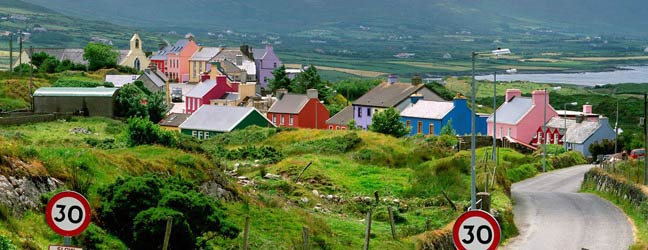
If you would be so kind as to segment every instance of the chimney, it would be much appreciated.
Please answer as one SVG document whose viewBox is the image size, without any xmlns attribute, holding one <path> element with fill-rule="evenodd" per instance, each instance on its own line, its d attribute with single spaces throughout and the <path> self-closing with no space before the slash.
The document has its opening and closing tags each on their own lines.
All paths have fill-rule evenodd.
<svg viewBox="0 0 648 250">
<path fill-rule="evenodd" d="M 393 84 L 397 82 L 398 82 L 398 76 L 394 74 L 390 74 L 388 77 L 388 82 L 389 84 Z"/>
<path fill-rule="evenodd" d="M 423 99 L 423 95 L 419 94 L 420 93 L 415 93 L 410 96 L 410 100 L 412 105 L 416 104 L 418 101 Z"/>
<path fill-rule="evenodd" d="M 307 97 L 310 99 L 318 99 L 318 90 L 316 89 L 308 89 L 307 92 Z"/>
<path fill-rule="evenodd" d="M 239 92 L 239 88 L 240 82 L 232 82 L 231 85 L 233 92 Z"/>
<path fill-rule="evenodd" d="M 283 88 L 279 89 L 277 89 L 277 91 L 276 96 L 278 100 L 281 100 L 282 99 L 284 95 L 288 93 L 287 89 Z"/>
<path fill-rule="evenodd" d="M 203 82 L 210 79 L 210 75 L 206 72 L 201 72 L 201 76 L 200 80 L 201 78 L 200 82 Z"/>
<path fill-rule="evenodd" d="M 507 89 L 506 92 L 505 98 L 505 102 L 509 102 L 513 97 L 520 97 L 521 95 L 521 90 L 517 89 Z"/>
<path fill-rule="evenodd" d="M 465 96 L 459 94 L 453 99 L 454 107 L 467 107 L 467 100 Z"/>
<path fill-rule="evenodd" d="M 240 50 L 242 54 L 249 58 L 253 58 L 251 56 L 250 50 L 251 51 L 250 47 L 248 45 L 244 44 L 240 46 Z"/>
<path fill-rule="evenodd" d="M 218 75 L 220 76 L 216 76 L 216 82 L 217 86 L 226 85 L 227 85 L 227 76 L 223 75 Z"/>
<path fill-rule="evenodd" d="M 236 64 L 237 66 L 241 66 L 243 61 L 243 55 L 236 55 Z"/>
<path fill-rule="evenodd" d="M 582 123 L 585 117 L 583 116 L 585 115 L 580 114 L 582 115 L 577 115 L 576 118 L 576 123 Z"/>
<path fill-rule="evenodd" d="M 583 105 L 583 113 L 586 114 L 592 114 L 592 105 L 586 104 L 588 105 Z"/>
<path fill-rule="evenodd" d="M 148 67 L 149 70 L 153 72 L 156 72 L 157 70 L 157 64 L 155 63 L 150 63 Z"/>
<path fill-rule="evenodd" d="M 608 117 L 603 117 L 605 116 L 601 115 L 598 118 L 598 120 L 599 124 L 604 125 L 607 123 L 609 126 L 609 122 Z"/>
<path fill-rule="evenodd" d="M 544 105 L 546 101 L 547 106 L 548 105 L 550 104 L 549 96 L 547 94 L 546 90 L 536 90 L 532 92 L 532 103 L 535 105 Z"/>
<path fill-rule="evenodd" d="M 420 75 L 414 75 L 411 79 L 412 86 L 413 85 L 418 85 L 422 83 L 422 79 Z"/>
</svg>

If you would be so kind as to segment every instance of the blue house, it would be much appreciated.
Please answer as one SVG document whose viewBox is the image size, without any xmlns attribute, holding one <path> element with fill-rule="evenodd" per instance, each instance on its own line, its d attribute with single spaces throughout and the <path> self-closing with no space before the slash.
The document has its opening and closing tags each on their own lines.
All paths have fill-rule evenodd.
<svg viewBox="0 0 648 250">
<path fill-rule="evenodd" d="M 610 140 L 615 140 L 615 133 L 613 129 L 610 125 L 607 117 L 601 117 L 593 121 L 588 121 L 581 117 L 577 117 L 575 122 L 573 121 L 567 123 L 567 128 L 563 145 L 566 150 L 575 150 L 581 152 L 586 157 L 593 157 L 588 147 L 595 142 L 600 142 L 605 139 Z"/>
<path fill-rule="evenodd" d="M 458 135 L 469 135 L 471 132 L 471 111 L 467 106 L 467 102 L 466 98 L 462 96 L 454 98 L 454 100 L 450 102 L 429 101 L 421 100 L 422 96 L 414 95 L 410 97 L 412 105 L 404 109 L 401 113 L 401 120 L 410 130 L 410 135 L 423 134 L 439 135 L 443 127 L 450 121 L 453 128 Z M 476 114 L 476 134 L 486 134 L 487 125 L 485 116 Z"/>
</svg>

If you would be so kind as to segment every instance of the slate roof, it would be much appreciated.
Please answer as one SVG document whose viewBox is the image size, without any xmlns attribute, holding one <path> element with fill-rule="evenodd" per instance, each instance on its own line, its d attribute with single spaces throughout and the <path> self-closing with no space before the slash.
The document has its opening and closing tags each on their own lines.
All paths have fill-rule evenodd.
<svg viewBox="0 0 648 250">
<path fill-rule="evenodd" d="M 414 85 L 407 83 L 396 83 L 392 84 L 385 82 L 375 87 L 355 101 L 353 104 L 357 105 L 379 107 L 394 107 L 405 99 L 408 98 L 417 91 L 424 87 L 422 84 L 418 85 Z"/>
<path fill-rule="evenodd" d="M 238 100 L 240 94 L 232 92 L 228 92 L 224 94 L 220 99 L 225 100 L 235 101 Z"/>
<path fill-rule="evenodd" d="M 308 103 L 309 99 L 306 95 L 298 94 L 285 94 L 282 98 L 273 104 L 268 111 L 268 113 L 296 114 L 299 114 L 303 107 Z"/>
<path fill-rule="evenodd" d="M 264 48 L 256 48 L 258 49 L 253 48 L 252 51 L 254 59 L 262 59 L 266 52 L 266 49 Z"/>
<path fill-rule="evenodd" d="M 170 113 L 167 117 L 160 121 L 159 124 L 161 126 L 176 127 L 180 126 L 183 122 L 187 120 L 190 115 L 191 114 L 177 113 Z"/>
<path fill-rule="evenodd" d="M 179 39 L 174 45 L 170 46 L 166 46 L 162 49 L 160 50 L 149 59 L 153 60 L 166 60 L 168 56 L 168 54 L 173 54 L 178 53 L 189 43 L 189 39 Z"/>
<path fill-rule="evenodd" d="M 216 80 L 212 79 L 209 79 L 198 84 L 185 95 L 185 96 L 189 97 L 200 98 L 204 97 L 207 93 L 217 85 Z"/>
<path fill-rule="evenodd" d="M 572 125 L 568 125 L 568 129 L 565 138 L 565 142 L 578 144 L 582 144 L 586 140 L 599 129 L 600 125 L 599 121 L 584 121 L 580 123 L 573 123 Z"/>
<path fill-rule="evenodd" d="M 326 124 L 337 125 L 341 125 L 345 126 L 347 125 L 349 121 L 353 119 L 353 113 L 354 111 L 353 106 L 347 106 L 326 121 Z"/>
<path fill-rule="evenodd" d="M 561 117 L 553 117 L 547 122 L 546 127 L 553 128 L 565 129 L 565 119 Z M 577 122 L 573 119 L 567 119 L 567 127 L 569 127 L 576 123 Z"/>
<path fill-rule="evenodd" d="M 179 126 L 181 129 L 200 130 L 222 132 L 229 132 L 236 127 L 236 126 L 253 112 L 256 112 L 267 120 L 267 119 L 254 108 L 247 107 L 229 106 L 203 105 L 188 118 L 188 119 Z M 271 123 L 268 119 L 268 123 L 271 124 Z"/>
<path fill-rule="evenodd" d="M 131 83 L 137 80 L 140 77 L 137 75 L 106 75 L 105 78 L 105 82 L 111 82 L 116 87 L 122 87 L 123 85 Z"/>
<path fill-rule="evenodd" d="M 118 88 L 110 88 L 100 87 L 94 88 L 72 87 L 41 87 L 34 92 L 32 96 L 40 96 L 44 97 L 48 96 L 63 97 L 112 97 L 115 95 Z"/>
<path fill-rule="evenodd" d="M 166 86 L 166 82 L 168 79 L 165 74 L 162 73 L 156 70 L 154 71 L 149 69 L 145 69 L 143 74 L 137 79 L 139 79 L 143 77 L 148 77 L 156 86 L 161 87 Z"/>
<path fill-rule="evenodd" d="M 192 56 L 189 60 L 194 61 L 208 61 L 210 60 L 219 53 L 222 48 L 218 47 L 200 47 Z"/>
<path fill-rule="evenodd" d="M 443 102 L 431 101 L 419 100 L 417 103 L 406 108 L 401 112 L 401 116 L 439 120 L 446 116 L 454 107 L 454 102 Z"/>
<path fill-rule="evenodd" d="M 496 112 L 497 118 L 497 123 L 517 124 L 522 117 L 531 109 L 533 105 L 531 97 L 515 97 L 509 101 L 503 104 L 498 108 Z M 494 116 L 490 116 L 487 120 L 487 122 L 492 122 Z"/>
<path fill-rule="evenodd" d="M 84 49 L 62 48 L 34 48 L 33 52 L 36 53 L 43 52 L 51 56 L 52 56 L 61 61 L 66 60 L 66 59 L 77 64 L 85 64 L 89 63 L 85 60 L 83 58 Z"/>
</svg>

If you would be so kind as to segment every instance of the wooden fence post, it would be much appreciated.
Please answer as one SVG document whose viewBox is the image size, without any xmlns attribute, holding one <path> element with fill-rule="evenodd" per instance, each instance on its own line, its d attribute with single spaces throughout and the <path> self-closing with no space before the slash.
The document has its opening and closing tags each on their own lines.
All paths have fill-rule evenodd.
<svg viewBox="0 0 648 250">
<path fill-rule="evenodd" d="M 396 235 L 394 218 L 392 208 L 391 206 L 388 206 L 388 210 L 390 223 L 392 236 L 395 241 L 397 239 Z"/>
<path fill-rule="evenodd" d="M 249 224 L 250 218 L 248 214 L 245 219 L 244 236 L 244 244 L 243 249 L 246 250 L 247 250 L 249 245 L 248 246 L 249 234 Z"/>
<path fill-rule="evenodd" d="M 309 250 L 309 228 L 305 226 L 303 228 L 303 236 L 304 246 L 304 250 Z"/>
<path fill-rule="evenodd" d="M 369 250 L 369 246 L 371 230 L 371 225 L 372 221 L 371 220 L 372 211 L 371 209 L 367 212 L 366 225 L 365 237 L 364 248 L 362 249 L 367 250 Z"/>
<path fill-rule="evenodd" d="M 173 218 L 169 217 L 167 219 L 166 227 L 163 244 L 163 250 L 167 250 L 171 232 L 172 223 L 172 219 Z"/>
</svg>

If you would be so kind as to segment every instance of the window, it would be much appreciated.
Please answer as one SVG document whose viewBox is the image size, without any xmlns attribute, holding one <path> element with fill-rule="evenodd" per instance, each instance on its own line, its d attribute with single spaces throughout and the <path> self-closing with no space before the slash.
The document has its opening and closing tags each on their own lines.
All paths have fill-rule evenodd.
<svg viewBox="0 0 648 250">
<path fill-rule="evenodd" d="M 200 139 L 203 139 L 203 132 L 202 131 L 198 131 L 197 135 L 198 133 L 198 137 L 196 138 Z"/>
<path fill-rule="evenodd" d="M 340 130 L 340 127 L 338 126 L 336 126 L 336 130 Z"/>
<path fill-rule="evenodd" d="M 371 108 L 367 108 L 367 117 L 370 117 L 371 115 Z"/>
<path fill-rule="evenodd" d="M 277 121 L 277 115 L 276 114 L 272 116 L 272 121 L 275 125 Z"/>
<path fill-rule="evenodd" d="M 329 130 L 333 130 L 333 125 L 329 125 Z"/>
<path fill-rule="evenodd" d="M 284 117 L 285 119 L 284 115 L 281 115 L 280 120 L 280 124 L 283 125 L 285 124 Z"/>
<path fill-rule="evenodd" d="M 341 130 L 346 130 L 346 128 L 347 127 L 343 126 L 342 125 Z"/>
<path fill-rule="evenodd" d="M 554 144 L 559 144 L 559 135 L 560 134 L 556 133 L 554 135 Z"/>
<path fill-rule="evenodd" d="M 209 139 L 209 132 L 207 131 L 205 132 L 204 133 L 204 139 Z"/>
<path fill-rule="evenodd" d="M 197 131 L 192 131 L 192 137 L 197 137 Z"/>
<path fill-rule="evenodd" d="M 418 134 L 422 133 L 422 129 L 423 125 L 422 121 L 418 121 L 417 124 L 417 133 L 420 133 Z"/>
<path fill-rule="evenodd" d="M 136 39 L 135 42 L 135 48 L 138 49 L 139 49 L 139 39 Z"/>
<path fill-rule="evenodd" d="M 293 125 L 293 124 L 294 119 L 293 121 L 293 115 L 290 115 L 289 118 L 289 125 Z"/>
<path fill-rule="evenodd" d="M 512 130 L 511 128 L 508 128 L 508 135 L 510 138 Z"/>
<path fill-rule="evenodd" d="M 434 135 L 435 133 L 434 129 L 434 125 L 435 124 L 431 123 L 429 125 L 429 133 L 430 135 Z"/>
<path fill-rule="evenodd" d="M 275 68 L 277 68 L 277 64 L 275 61 L 273 64 L 273 68 L 277 69 Z"/>
<path fill-rule="evenodd" d="M 362 117 L 361 107 L 358 107 L 357 114 L 358 112 L 358 117 Z"/>
<path fill-rule="evenodd" d="M 406 127 L 411 133 L 411 121 L 410 120 L 406 120 Z"/>
</svg>

